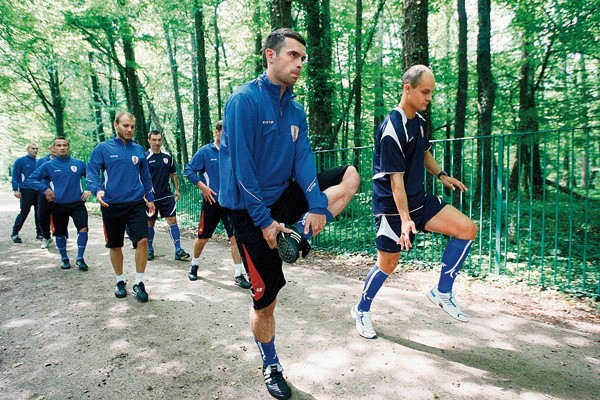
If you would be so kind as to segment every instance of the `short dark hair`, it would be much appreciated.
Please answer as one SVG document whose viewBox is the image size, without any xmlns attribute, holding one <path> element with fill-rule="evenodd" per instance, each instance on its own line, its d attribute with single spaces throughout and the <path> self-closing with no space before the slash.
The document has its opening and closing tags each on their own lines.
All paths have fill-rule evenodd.
<svg viewBox="0 0 600 400">
<path fill-rule="evenodd" d="M 215 130 L 220 131 L 222 131 L 223 127 L 223 122 L 224 121 L 220 120 L 216 123 L 215 128 Z"/>
<path fill-rule="evenodd" d="M 53 142 L 51 147 L 55 145 L 56 140 L 65 140 L 70 147 L 70 144 L 67 138 L 63 136 L 58 136 L 54 138 Z"/>
<path fill-rule="evenodd" d="M 297 32 L 289 28 L 281 28 L 271 32 L 267 37 L 264 42 L 263 46 L 261 50 L 262 53 L 263 67 L 267 68 L 266 50 L 270 49 L 274 50 L 277 55 L 284 44 L 283 43 L 286 37 L 296 40 L 306 47 L 306 42 L 304 38 Z"/>
<path fill-rule="evenodd" d="M 162 137 L 162 133 L 160 131 L 156 130 L 153 130 L 148 133 L 148 139 L 151 139 L 151 136 L 156 135 L 161 135 Z"/>
</svg>

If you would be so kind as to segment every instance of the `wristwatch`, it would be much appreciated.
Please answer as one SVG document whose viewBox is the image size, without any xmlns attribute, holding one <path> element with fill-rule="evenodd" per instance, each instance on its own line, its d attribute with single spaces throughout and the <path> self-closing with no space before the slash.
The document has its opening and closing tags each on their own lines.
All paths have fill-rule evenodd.
<svg viewBox="0 0 600 400">
<path fill-rule="evenodd" d="M 440 179 L 442 175 L 443 176 L 445 175 L 448 176 L 448 173 L 443 170 L 442 170 L 437 174 L 437 178 Z"/>
</svg>

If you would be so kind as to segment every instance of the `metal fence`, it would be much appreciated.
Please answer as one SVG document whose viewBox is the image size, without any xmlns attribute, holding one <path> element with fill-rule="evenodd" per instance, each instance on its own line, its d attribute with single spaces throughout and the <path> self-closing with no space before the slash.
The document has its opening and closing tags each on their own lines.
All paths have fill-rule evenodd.
<svg viewBox="0 0 600 400">
<path fill-rule="evenodd" d="M 476 222 L 480 230 L 463 270 L 475 277 L 493 274 L 510 276 L 531 284 L 579 293 L 600 298 L 600 191 L 597 187 L 600 168 L 598 127 L 464 138 L 459 140 L 434 140 L 432 151 L 438 163 L 469 187 L 466 193 L 451 193 L 443 188 L 436 178 L 425 173 L 426 190 L 441 196 Z M 372 146 L 317 152 L 315 156 L 319 170 L 346 163 L 355 165 L 362 178 L 361 188 L 346 209 L 313 240 L 314 247 L 344 254 L 360 253 L 375 254 L 375 228 L 372 213 Z M 401 256 L 404 265 L 418 262 L 437 267 L 448 239 L 436 234 L 418 234 L 413 250 Z M 178 207 L 179 218 L 184 225 L 196 225 L 200 206 L 200 192 L 182 178 L 181 197 Z M 535 154 L 540 164 L 530 162 Z M 515 169 L 515 162 L 524 166 Z M 542 177 L 537 182 L 531 176 Z"/>
</svg>

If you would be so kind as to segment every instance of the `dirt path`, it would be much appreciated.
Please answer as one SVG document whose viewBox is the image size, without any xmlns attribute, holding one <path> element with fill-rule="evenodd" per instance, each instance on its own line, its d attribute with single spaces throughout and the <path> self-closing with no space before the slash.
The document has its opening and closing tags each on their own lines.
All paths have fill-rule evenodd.
<svg viewBox="0 0 600 400">
<path fill-rule="evenodd" d="M 187 263 L 173 261 L 170 240 L 164 229 L 156 233 L 157 259 L 148 266 L 146 284 L 151 301 L 140 305 L 131 294 L 125 300 L 113 297 L 114 277 L 103 242 L 99 217 L 92 217 L 86 258 L 90 271 L 60 270 L 58 253 L 54 245 L 48 251 L 40 249 L 34 235 L 32 216 L 28 219 L 22 233 L 24 244 L 13 244 L 8 236 L 19 205 L 6 186 L 0 192 L 0 297 L 0 399 L 225 399 L 270 398 L 263 386 L 258 353 L 246 322 L 250 300 L 248 292 L 233 285 L 231 262 L 227 246 L 222 239 L 209 243 L 201 261 L 201 279 L 192 283 L 186 278 Z M 595 399 L 600 391 L 600 328 L 597 304 L 567 301 L 549 292 L 540 293 L 526 288 L 505 288 L 500 283 L 486 284 L 460 277 L 457 287 L 458 298 L 472 320 L 467 324 L 456 322 L 431 304 L 423 294 L 436 280 L 435 271 L 394 273 L 373 307 L 375 327 L 380 337 L 372 341 L 358 337 L 348 312 L 362 286 L 360 279 L 370 266 L 371 260 L 331 258 L 315 253 L 307 260 L 285 268 L 288 284 L 281 292 L 277 312 L 277 348 L 289 382 L 293 385 L 295 399 Z M 128 290 L 134 278 L 133 250 L 125 249 Z M 194 241 L 190 232 L 182 241 L 189 251 Z M 71 240 L 69 250 L 72 255 L 75 250 Z"/>
</svg>

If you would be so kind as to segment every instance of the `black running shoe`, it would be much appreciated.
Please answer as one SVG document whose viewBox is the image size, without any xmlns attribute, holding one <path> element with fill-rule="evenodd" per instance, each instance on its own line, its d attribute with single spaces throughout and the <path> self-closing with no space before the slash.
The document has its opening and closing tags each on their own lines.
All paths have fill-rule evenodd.
<svg viewBox="0 0 600 400">
<path fill-rule="evenodd" d="M 268 391 L 274 398 L 281 399 L 289 399 L 292 394 L 291 389 L 288 385 L 283 376 L 282 372 L 283 370 L 279 364 L 273 364 L 275 365 L 263 366 L 263 375 L 266 387 Z"/>
<path fill-rule="evenodd" d="M 61 263 L 61 269 L 66 270 L 66 269 L 70 269 L 71 267 L 69 260 L 68 259 L 66 260 L 62 260 Z"/>
<path fill-rule="evenodd" d="M 153 248 L 151 251 L 149 248 L 148 253 L 147 260 L 149 261 L 154 260 L 155 256 Z"/>
<path fill-rule="evenodd" d="M 280 232 L 278 236 L 278 254 L 283 261 L 290 264 L 294 263 L 299 257 L 301 252 L 303 259 L 309 254 L 311 247 L 308 241 L 304 237 L 303 235 L 298 232 L 295 226 L 285 224 L 286 228 L 291 229 L 292 233 L 286 233 Z"/>
<path fill-rule="evenodd" d="M 18 234 L 13 234 L 12 236 L 11 234 L 11 239 L 12 239 L 14 243 L 22 243 L 22 240 Z"/>
<path fill-rule="evenodd" d="M 87 271 L 88 270 L 88 266 L 85 262 L 84 259 L 79 259 L 77 260 L 76 261 L 76 265 L 79 269 L 79 270 L 83 271 Z"/>
<path fill-rule="evenodd" d="M 179 260 L 184 261 L 189 259 L 191 255 L 181 248 L 177 250 L 175 254 L 175 260 Z"/>
<path fill-rule="evenodd" d="M 135 284 L 133 287 L 133 291 L 136 295 L 137 299 L 141 302 L 147 302 L 148 300 L 148 293 L 145 291 L 145 287 L 143 282 L 138 283 L 140 284 Z"/>
<path fill-rule="evenodd" d="M 38 241 L 42 241 L 44 238 L 44 236 L 42 235 L 37 235 L 36 238 Z"/>
<path fill-rule="evenodd" d="M 190 270 L 188 274 L 188 276 L 189 280 L 194 281 L 198 280 L 197 279 L 197 277 L 198 265 L 190 265 Z"/>
<path fill-rule="evenodd" d="M 245 289 L 249 289 L 251 288 L 251 284 L 247 281 L 243 274 L 237 275 L 239 276 L 234 277 L 235 284 L 240 287 Z"/>
<path fill-rule="evenodd" d="M 114 292 L 116 297 L 119 298 L 123 298 L 127 296 L 126 283 L 125 281 L 118 281 L 116 285 L 115 292 Z"/>
</svg>

